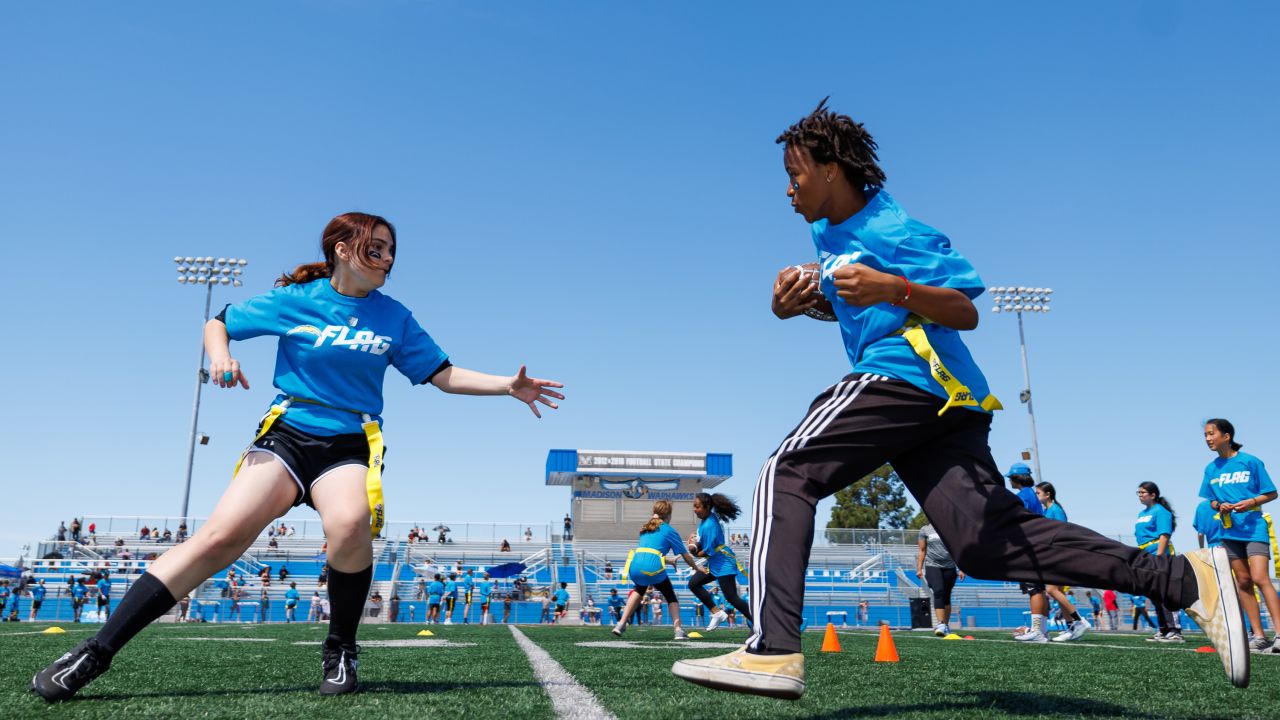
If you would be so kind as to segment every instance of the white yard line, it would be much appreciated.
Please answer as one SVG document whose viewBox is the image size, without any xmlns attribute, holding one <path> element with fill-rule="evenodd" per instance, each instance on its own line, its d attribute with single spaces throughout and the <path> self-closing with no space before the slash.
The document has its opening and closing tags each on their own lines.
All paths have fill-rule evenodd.
<svg viewBox="0 0 1280 720">
<path fill-rule="evenodd" d="M 605 710 L 596 697 L 573 677 L 544 650 L 528 638 L 515 625 L 509 625 L 510 630 L 518 644 L 526 655 L 539 682 L 552 701 L 557 718 L 571 720 L 616 720 L 615 716 Z"/>
</svg>

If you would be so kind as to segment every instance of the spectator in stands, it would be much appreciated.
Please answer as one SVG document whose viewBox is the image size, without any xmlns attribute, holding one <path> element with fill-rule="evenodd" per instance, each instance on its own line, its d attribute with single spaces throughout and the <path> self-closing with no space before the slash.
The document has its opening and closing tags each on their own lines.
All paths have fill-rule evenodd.
<svg viewBox="0 0 1280 720">
<path fill-rule="evenodd" d="M 533 536 L 532 532 L 531 527 L 527 527 L 524 534 L 525 542 L 532 542 Z"/>
<path fill-rule="evenodd" d="M 163 532 L 162 538 L 162 542 L 168 543 L 172 542 L 172 533 L 167 527 Z"/>
<path fill-rule="evenodd" d="M 513 587 L 503 594 L 503 618 L 502 622 L 505 624 L 510 622 L 512 611 L 514 598 L 518 591 Z"/>
<path fill-rule="evenodd" d="M 389 612 L 388 617 L 389 622 L 395 623 L 399 623 L 400 608 L 401 602 L 397 594 L 393 591 L 388 607 Z"/>
<path fill-rule="evenodd" d="M 507 539 L 503 538 L 500 548 L 500 552 L 511 552 L 511 546 Z"/>
<path fill-rule="evenodd" d="M 619 595 L 616 588 L 611 588 L 607 603 L 611 619 L 615 623 L 621 621 L 622 610 L 625 603 L 624 599 Z"/>
<path fill-rule="evenodd" d="M 60 521 L 60 523 L 56 533 L 56 540 L 59 542 L 65 542 L 67 534 L 67 528 L 64 521 Z"/>
<path fill-rule="evenodd" d="M 290 525 L 288 529 L 288 537 L 292 538 L 293 537 L 295 536 L 296 532 L 295 526 Z"/>
<path fill-rule="evenodd" d="M 327 585 L 329 572 L 328 571 L 329 566 L 326 562 L 321 568 L 317 580 L 317 585 L 320 587 L 324 587 Z"/>
<path fill-rule="evenodd" d="M 1103 591 L 1103 605 L 1108 621 L 1109 629 L 1115 631 L 1120 629 L 1119 622 L 1119 609 L 1117 596 L 1114 590 L 1108 589 Z"/>
<path fill-rule="evenodd" d="M 420 601 L 425 599 L 426 587 L 426 581 L 425 577 L 419 577 L 416 587 L 415 599 Z"/>
<path fill-rule="evenodd" d="M 74 518 L 70 528 L 71 537 L 74 542 L 80 542 L 81 538 L 82 526 L 80 518 Z"/>
<path fill-rule="evenodd" d="M 570 514 L 566 513 L 563 523 L 563 540 L 570 541 L 573 539 L 572 526 L 572 520 Z"/>
<path fill-rule="evenodd" d="M 275 553 L 278 549 L 278 543 L 275 537 L 271 536 L 268 542 L 268 548 L 269 552 Z"/>
<path fill-rule="evenodd" d="M 263 588 L 261 591 L 259 602 L 259 612 L 257 622 L 259 623 L 263 623 L 269 615 L 270 603 L 270 598 L 267 589 Z"/>
<path fill-rule="evenodd" d="M 286 565 L 282 565 L 278 573 L 278 578 L 281 583 L 286 581 L 290 574 Z"/>
<path fill-rule="evenodd" d="M 143 525 L 139 532 L 139 541 L 145 541 L 149 539 L 150 533 L 150 529 L 145 525 Z"/>
<path fill-rule="evenodd" d="M 407 544 L 414 544 L 417 538 L 417 531 L 415 526 L 408 531 L 407 540 Z"/>
<path fill-rule="evenodd" d="M 228 616 L 228 620 L 238 620 L 240 612 L 240 602 L 242 598 L 242 589 L 237 587 L 231 592 Z"/>
<path fill-rule="evenodd" d="M 374 618 L 379 617 L 383 602 L 383 598 L 379 591 L 375 590 L 369 599 L 370 607 L 369 612 L 369 616 Z"/>
<path fill-rule="evenodd" d="M 606 560 L 605 566 L 603 571 L 605 580 L 611 581 L 613 580 L 614 570 L 610 560 Z"/>
<path fill-rule="evenodd" d="M 580 609 L 580 621 L 585 624 L 599 624 L 602 622 L 601 617 L 601 610 L 595 605 L 593 597 L 589 594 Z"/>
<path fill-rule="evenodd" d="M 275 525 L 270 525 L 266 531 L 268 538 L 274 538 L 276 533 Z"/>
<path fill-rule="evenodd" d="M 96 539 L 96 522 L 88 524 L 88 534 L 91 539 Z"/>
<path fill-rule="evenodd" d="M 188 536 L 188 529 L 186 524 L 182 522 L 179 526 L 176 536 L 176 542 L 181 543 L 185 541 Z"/>
</svg>

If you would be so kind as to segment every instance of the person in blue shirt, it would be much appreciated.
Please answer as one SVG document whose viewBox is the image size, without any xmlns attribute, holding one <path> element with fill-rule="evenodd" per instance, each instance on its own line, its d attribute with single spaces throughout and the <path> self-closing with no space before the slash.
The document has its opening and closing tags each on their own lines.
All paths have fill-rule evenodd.
<svg viewBox="0 0 1280 720">
<path fill-rule="evenodd" d="M 610 616 L 615 623 L 621 621 L 623 608 L 625 604 L 623 597 L 619 595 L 616 588 L 612 588 L 607 600 Z"/>
<path fill-rule="evenodd" d="M 29 591 L 32 600 L 32 604 L 30 610 L 29 621 L 33 622 L 37 620 L 38 614 L 48 590 L 45 585 L 45 579 L 40 579 L 38 583 L 32 586 Z"/>
<path fill-rule="evenodd" d="M 1067 642 L 1080 639 L 1092 626 L 1090 622 L 1081 616 L 1077 608 L 1068 596 L 1066 587 L 1059 585 L 1046 585 L 1046 592 L 1051 599 L 1056 602 L 1064 619 L 1068 624 L 1068 629 L 1053 638 L 1053 642 Z M 1035 495 L 1043 508 L 1045 517 L 1062 522 L 1068 522 L 1067 514 L 1056 498 L 1056 488 L 1050 482 L 1040 482 L 1035 487 Z"/>
<path fill-rule="evenodd" d="M 476 583 L 476 594 L 479 600 L 481 615 L 481 624 L 486 625 L 492 622 L 490 610 L 493 585 L 488 572 L 483 572 L 481 580 Z"/>
<path fill-rule="evenodd" d="M 561 582 L 559 587 L 553 595 L 555 608 L 553 623 L 563 619 L 567 613 L 570 596 L 568 591 L 566 582 Z"/>
<path fill-rule="evenodd" d="M 456 572 L 450 572 L 444 584 L 444 609 L 445 619 L 443 624 L 448 625 L 452 625 L 452 618 L 457 597 L 457 593 L 458 581 Z"/>
<path fill-rule="evenodd" d="M 0 580 L 0 616 L 2 618 L 12 593 L 7 580 Z M 17 608 L 17 602 L 15 598 L 15 612 Z"/>
<path fill-rule="evenodd" d="M 101 619 L 105 622 L 109 618 L 111 613 L 110 603 L 111 581 L 105 572 L 94 585 L 97 591 L 97 606 Z"/>
<path fill-rule="evenodd" d="M 357 691 L 357 631 L 372 579 L 372 539 L 380 533 L 387 513 L 382 498 L 383 439 L 382 430 L 383 388 L 388 370 L 393 368 L 415 385 L 428 384 L 451 394 L 512 396 L 541 418 L 539 404 L 555 409 L 561 383 L 529 377 L 523 366 L 511 376 L 488 375 L 456 366 L 405 306 L 380 291 L 393 268 L 398 242 L 393 224 L 379 216 L 354 211 L 332 218 L 321 235 L 321 262 L 303 264 L 277 279 L 275 290 L 229 306 L 203 328 L 211 382 L 221 388 L 250 387 L 245 370 L 231 352 L 230 341 L 274 337 L 277 353 L 272 383 L 278 391 L 217 506 L 195 536 L 159 556 L 123 598 L 116 613 L 95 636 L 35 676 L 32 687 L 48 701 L 66 699 L 108 668 L 112 657 L 140 630 L 167 612 L 179 598 L 242 555 L 263 529 L 292 507 L 305 503 L 318 511 L 328 542 L 329 591 L 332 609 L 328 634 L 322 644 L 322 694 L 333 695 Z M 515 312 L 503 322 L 537 327 L 544 319 Z M 211 269 L 225 280 L 240 270 L 221 263 Z"/>
<path fill-rule="evenodd" d="M 1019 583 L 1020 591 L 1029 598 L 1030 626 L 1014 634 L 1014 639 L 1021 642 L 1042 643 L 1051 641 L 1045 631 L 1050 611 L 1050 605 L 1046 584 L 1038 582 L 1024 582 Z M 1005 476 L 1009 480 L 1011 489 L 1027 512 L 1040 516 L 1044 516 L 1044 507 L 1034 489 L 1035 484 L 1030 467 L 1023 462 L 1012 464 Z"/>
<path fill-rule="evenodd" d="M 284 593 L 285 601 L 285 619 L 286 623 L 292 623 L 296 621 L 296 611 L 299 601 L 299 593 L 297 589 L 296 582 L 290 582 L 289 589 Z M 313 611 L 315 608 L 316 603 L 313 599 Z"/>
<path fill-rule="evenodd" d="M 86 601 L 88 590 L 83 578 L 78 578 L 71 588 L 71 601 L 73 613 L 73 622 L 78 623 L 80 622 L 83 607 Z"/>
<path fill-rule="evenodd" d="M 1139 549 L 1157 556 L 1172 556 L 1174 552 L 1171 537 L 1176 527 L 1176 515 L 1167 499 L 1161 495 L 1158 485 L 1149 481 L 1138 484 L 1137 497 L 1143 507 L 1135 523 L 1135 534 Z M 1177 616 L 1177 610 L 1170 608 L 1157 599 L 1152 598 L 1159 626 L 1156 634 L 1148 640 L 1155 642 L 1178 643 L 1185 642 Z"/>
<path fill-rule="evenodd" d="M 1221 519 L 1218 513 L 1214 508 L 1212 500 L 1202 500 L 1196 509 L 1193 519 L 1193 527 L 1197 533 L 1197 540 L 1200 547 L 1213 547 L 1221 545 L 1223 528 Z"/>
<path fill-rule="evenodd" d="M 1204 428 L 1204 437 L 1209 449 L 1219 455 L 1206 466 L 1199 495 L 1211 503 L 1211 507 L 1220 517 L 1222 546 L 1230 559 L 1242 605 L 1253 629 L 1250 645 L 1254 652 L 1280 652 L 1280 631 L 1271 644 L 1266 639 L 1255 591 L 1261 592 L 1274 626 L 1280 619 L 1280 599 L 1270 578 L 1270 538 L 1273 531 L 1261 505 L 1277 499 L 1277 490 L 1261 460 L 1254 456 L 1241 452 L 1242 445 L 1235 441 L 1235 428 L 1227 419 L 1215 418 L 1207 421 Z"/>
<path fill-rule="evenodd" d="M 439 623 L 440 613 L 440 608 L 445 588 L 442 575 L 437 573 L 434 576 L 432 581 L 428 583 L 427 591 L 428 595 L 428 609 L 426 619 L 426 624 L 434 624 Z"/>
<path fill-rule="evenodd" d="M 473 599 L 473 593 L 475 584 L 475 580 L 473 570 L 467 569 L 465 577 L 462 582 L 464 601 L 464 624 L 469 624 Z"/>
<path fill-rule="evenodd" d="M 812 400 L 807 413 L 763 464 L 754 494 L 749 587 L 755 628 L 744 648 L 723 656 L 676 662 L 671 670 L 680 678 L 717 689 L 795 699 L 805 692 L 801 644 L 805 575 L 819 503 L 888 462 L 931 520 L 961 569 L 976 578 L 1088 587 L 1111 586 L 1152 596 L 1173 607 L 1188 607 L 1209 628 L 1231 682 L 1242 687 L 1248 680 L 1246 637 L 1232 602 L 1219 602 L 1221 584 L 1234 585 L 1219 549 L 1196 551 L 1180 557 L 1154 557 L 1084 528 L 1034 515 L 1001 489 L 1000 473 L 989 451 L 991 412 L 1001 408 L 960 335 L 978 326 L 979 314 L 973 301 L 986 290 L 977 271 L 942 232 L 912 217 L 888 192 L 875 141 L 862 123 L 826 108 L 826 100 L 779 135 L 790 207 L 806 221 L 817 262 L 781 270 L 772 283 L 772 311 L 780 319 L 809 315 L 834 322 L 851 371 Z"/>
<path fill-rule="evenodd" d="M 689 551 L 696 557 L 705 558 L 707 572 L 695 572 L 688 583 L 688 587 L 701 603 L 700 608 L 705 606 L 711 614 L 706 630 L 710 632 L 729 619 L 727 613 L 719 608 L 705 587 L 713 581 L 718 584 L 727 603 L 739 611 L 748 622 L 751 618 L 750 609 L 740 596 L 737 587 L 737 576 L 746 572 L 725 539 L 724 523 L 735 520 L 742 512 L 734 500 L 723 494 L 696 493 L 693 503 L 693 510 L 700 523 L 688 546 Z"/>
<path fill-rule="evenodd" d="M 660 500 L 653 504 L 651 517 L 641 529 L 636 549 L 630 551 L 622 575 L 635 585 L 629 594 L 621 617 L 611 631 L 616 636 L 621 637 L 632 616 L 643 601 L 650 588 L 656 588 L 666 601 L 675 626 L 675 640 L 687 639 L 681 620 L 678 601 L 673 585 L 667 574 L 666 553 L 673 553 L 683 558 L 688 565 L 698 571 L 705 571 L 690 552 L 681 536 L 669 523 L 673 510 L 672 502 Z"/>
<path fill-rule="evenodd" d="M 1141 596 L 1129 595 L 1132 606 L 1132 629 L 1136 631 L 1139 627 L 1139 618 L 1150 628 L 1158 630 L 1156 623 L 1150 617 L 1146 608 L 1146 599 Z"/>
</svg>

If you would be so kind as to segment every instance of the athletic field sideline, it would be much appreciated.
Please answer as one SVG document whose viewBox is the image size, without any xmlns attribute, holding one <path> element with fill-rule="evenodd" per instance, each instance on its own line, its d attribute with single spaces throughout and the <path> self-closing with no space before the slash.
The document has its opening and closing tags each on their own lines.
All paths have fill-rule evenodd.
<svg viewBox="0 0 1280 720">
<path fill-rule="evenodd" d="M 1094 633 L 1075 643 L 1028 646 L 1009 641 L 1008 632 L 977 632 L 975 641 L 945 641 L 920 632 L 895 632 L 900 664 L 874 664 L 876 634 L 865 630 L 841 633 L 842 654 L 821 654 L 822 633 L 811 631 L 804 636 L 809 693 L 796 703 L 705 690 L 673 678 L 668 670 L 675 659 L 728 652 L 720 645 L 745 640 L 745 630 L 716 630 L 700 640 L 672 643 L 670 629 L 629 629 L 621 644 L 604 627 L 497 626 L 432 626 L 433 637 L 419 637 L 420 625 L 365 625 L 360 628 L 362 693 L 325 699 L 317 695 L 321 625 L 159 624 L 146 629 L 116 658 L 111 671 L 69 702 L 50 707 L 27 691 L 30 676 L 98 627 L 65 625 L 66 635 L 40 634 L 49 624 L 14 623 L 0 627 L 0 705 L 6 718 L 340 718 L 609 718 L 831 718 L 856 716 L 884 718 L 1031 718 L 1092 717 L 1220 719 L 1273 718 L 1280 714 L 1280 656 L 1253 656 L 1252 686 L 1244 692 L 1230 688 L 1216 655 L 1195 653 L 1204 636 L 1190 635 L 1184 646 L 1154 645 L 1137 636 Z"/>
</svg>

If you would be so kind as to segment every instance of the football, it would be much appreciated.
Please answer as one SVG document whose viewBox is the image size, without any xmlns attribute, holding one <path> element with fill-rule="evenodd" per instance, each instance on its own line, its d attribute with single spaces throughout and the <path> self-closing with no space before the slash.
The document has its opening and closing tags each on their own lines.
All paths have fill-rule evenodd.
<svg viewBox="0 0 1280 720">
<path fill-rule="evenodd" d="M 822 294 L 820 287 L 821 280 L 819 263 L 815 262 L 810 262 L 791 266 L 807 277 L 807 279 L 811 284 L 813 294 L 821 297 L 816 305 L 804 311 L 805 316 L 815 319 L 830 322 L 835 322 L 837 318 L 830 303 Z"/>
</svg>

